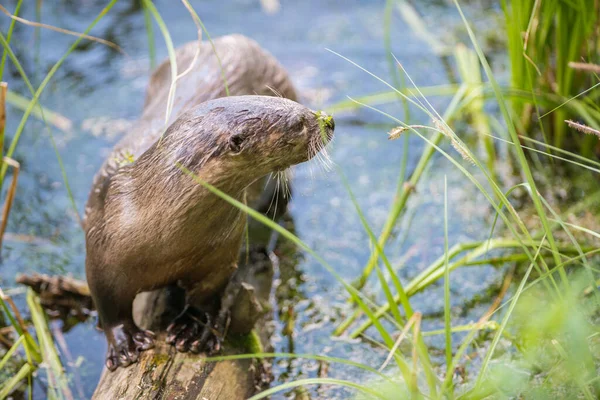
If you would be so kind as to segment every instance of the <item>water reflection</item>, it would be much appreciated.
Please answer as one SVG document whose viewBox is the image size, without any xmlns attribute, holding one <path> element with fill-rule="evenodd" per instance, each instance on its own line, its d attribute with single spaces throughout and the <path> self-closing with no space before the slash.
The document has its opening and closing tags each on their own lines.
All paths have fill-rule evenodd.
<svg viewBox="0 0 600 400">
<path fill-rule="evenodd" d="M 327 105 L 346 98 L 386 90 L 379 82 L 324 49 L 331 48 L 384 78 L 389 76 L 382 27 L 384 1 L 282 1 L 280 12 L 266 15 L 258 0 L 229 1 L 225 7 L 221 1 L 192 2 L 213 37 L 236 32 L 252 37 L 276 56 L 288 70 L 308 106 L 327 109 Z M 53 130 L 77 205 L 81 213 L 93 176 L 119 136 L 115 131 L 124 130 L 137 118 L 142 107 L 150 65 L 143 14 L 137 1 L 121 1 L 90 33 L 123 47 L 125 56 L 106 46 L 85 41 L 70 55 L 42 96 L 42 104 L 68 117 L 75 126 L 71 134 Z M 56 158 L 42 123 L 30 119 L 15 155 L 24 168 L 9 226 L 13 239 L 6 240 L 0 285 L 10 287 L 17 272 L 68 273 L 80 278 L 84 276 L 84 239 L 69 203 Z M 343 288 L 315 261 L 284 241 L 276 248 L 280 260 L 274 297 L 275 333 L 272 339 L 274 351 L 321 354 L 345 357 L 375 366 L 383 361 L 386 352 L 366 343 L 332 341 L 329 334 L 348 308 Z M 437 156 L 418 192 L 408 203 L 406 215 L 397 227 L 387 249 L 393 265 L 401 265 L 400 278 L 409 279 L 443 252 L 442 190 L 444 175 L 448 175 L 450 204 L 456 206 L 449 233 L 456 241 L 485 238 L 489 209 L 473 187 L 465 186 L 462 177 Z M 295 168 L 294 195 L 290 210 L 295 226 L 285 223 L 350 282 L 357 277 L 370 254 L 369 241 L 341 181 L 334 171 L 324 172 L 314 163 Z M 336 117 L 336 137 L 330 153 L 348 179 L 374 231 L 381 230 L 397 186 L 404 143 L 387 141 L 388 120 L 365 109 Z M 73 41 L 73 37 L 16 24 L 12 46 L 36 87 L 50 68 Z M 426 86 L 450 82 L 444 63 L 395 16 L 392 28 L 392 49 L 417 83 Z M 100 372 L 106 344 L 103 337 L 90 322 L 73 328 L 63 336 L 80 373 L 85 395 L 91 395 Z M 41 2 L 41 22 L 82 32 L 105 4 L 99 1 Z M 457 272 L 455 304 L 460 304 L 501 279 L 501 273 L 490 267 Z M 177 46 L 196 37 L 194 24 L 183 6 L 166 0 L 155 2 Z M 274 370 L 277 382 L 318 375 L 324 367 L 310 361 L 278 359 Z M 433 27 L 452 27 L 454 17 L 443 1 L 428 1 L 421 4 Z M 414 298 L 415 308 L 433 315 L 441 309 L 442 300 L 438 288 Z M 413 170 L 424 143 L 412 136 L 408 143 L 408 174 Z M 328 370 L 329 377 L 360 379 L 360 370 L 337 366 Z M 7 77 L 11 90 L 30 97 L 10 62 Z M 10 106 L 7 132 L 14 132 L 22 113 Z M 167 55 L 159 29 L 154 29 L 158 61 Z M 24 2 L 22 16 L 36 21 L 35 2 Z M 370 280 L 366 292 L 381 301 L 377 282 Z M 401 104 L 393 104 L 383 108 L 394 115 L 404 115 Z M 415 110 L 411 110 L 412 123 L 430 122 Z M 435 107 L 443 110 L 448 99 L 430 99 Z M 6 33 L 9 19 L 0 15 L 0 29 Z M 15 0 L 9 0 L 6 8 L 14 10 Z M 36 398 L 42 398 L 44 390 L 37 390 Z M 438 327 L 438 321 L 431 320 L 431 327 Z M 468 321 L 471 314 L 466 312 L 463 320 Z"/>
</svg>

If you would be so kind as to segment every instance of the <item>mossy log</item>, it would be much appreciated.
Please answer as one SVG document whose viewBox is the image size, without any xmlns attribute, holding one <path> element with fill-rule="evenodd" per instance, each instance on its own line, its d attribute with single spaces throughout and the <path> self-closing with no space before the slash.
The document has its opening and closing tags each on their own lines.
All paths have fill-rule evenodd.
<svg viewBox="0 0 600 400">
<path fill-rule="evenodd" d="M 256 392 L 260 386 L 255 382 L 260 381 L 260 370 L 252 360 L 239 360 L 212 362 L 205 362 L 202 356 L 185 353 L 179 353 L 171 346 L 164 343 L 164 335 L 159 335 L 154 349 L 142 353 L 137 363 L 125 369 L 119 368 L 113 373 L 105 369 L 93 397 L 95 399 L 246 399 Z M 234 351 L 245 352 L 240 349 L 231 349 Z"/>
<path fill-rule="evenodd" d="M 158 332 L 154 348 L 141 353 L 138 362 L 126 368 L 119 368 L 113 372 L 104 369 L 93 398 L 98 399 L 222 399 L 231 400 L 248 398 L 265 387 L 270 381 L 269 366 L 264 361 L 255 359 L 229 360 L 206 362 L 203 354 L 181 353 L 165 342 L 165 328 L 183 306 L 183 291 L 175 287 L 138 295 L 134 304 L 134 318 L 140 327 Z M 265 248 L 251 250 L 248 264 L 240 266 L 240 273 L 244 289 L 238 297 L 243 301 L 257 300 L 264 311 L 252 334 L 236 337 L 228 337 L 223 345 L 223 350 L 220 355 L 253 353 L 269 347 L 268 339 L 270 335 L 269 326 L 270 313 L 268 312 L 273 273 L 273 266 Z"/>
</svg>

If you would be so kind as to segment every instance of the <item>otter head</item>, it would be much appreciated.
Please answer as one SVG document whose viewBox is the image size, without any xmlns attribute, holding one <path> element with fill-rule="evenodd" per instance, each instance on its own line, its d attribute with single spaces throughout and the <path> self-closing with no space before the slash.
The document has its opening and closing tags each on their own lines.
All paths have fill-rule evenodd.
<svg viewBox="0 0 600 400">
<path fill-rule="evenodd" d="M 240 96 L 232 99 L 226 113 L 230 116 L 228 125 L 229 129 L 227 148 L 227 156 L 235 162 L 238 161 L 246 165 L 262 166 L 270 171 L 282 170 L 299 163 L 307 161 L 313 157 L 329 142 L 333 135 L 334 125 L 333 119 L 322 113 L 317 113 L 293 101 L 282 98 L 263 96 Z"/>
<path fill-rule="evenodd" d="M 205 102 L 190 112 L 197 120 L 197 128 L 201 128 L 202 133 L 198 135 L 199 143 L 205 150 L 207 141 L 211 142 L 212 159 L 217 159 L 224 174 L 231 173 L 252 179 L 256 179 L 271 172 L 283 170 L 293 165 L 307 161 L 316 155 L 332 139 L 334 128 L 333 118 L 321 112 L 315 112 L 291 100 L 267 96 L 233 96 Z M 194 151 L 199 152 L 203 157 L 208 155 L 206 151 L 187 147 L 185 152 Z"/>
</svg>

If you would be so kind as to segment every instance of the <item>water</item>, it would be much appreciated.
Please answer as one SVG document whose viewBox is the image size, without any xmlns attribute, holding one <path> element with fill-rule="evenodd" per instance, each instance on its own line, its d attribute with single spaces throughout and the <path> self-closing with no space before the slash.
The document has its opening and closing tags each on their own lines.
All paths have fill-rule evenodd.
<svg viewBox="0 0 600 400">
<path fill-rule="evenodd" d="M 383 36 L 383 1 L 282 1 L 280 12 L 270 16 L 256 0 L 212 1 L 192 3 L 213 37 L 235 32 L 250 36 L 275 55 L 288 70 L 305 103 L 316 110 L 353 96 L 388 90 L 382 83 L 325 49 L 330 48 L 387 80 L 389 75 Z M 97 43 L 84 42 L 66 61 L 42 95 L 42 105 L 69 118 L 73 124 L 72 132 L 53 130 L 79 213 L 83 210 L 92 178 L 121 132 L 139 116 L 149 73 L 149 59 L 143 13 L 132 2 L 122 1 L 90 33 L 117 43 L 126 52 L 125 56 Z M 41 122 L 30 118 L 15 156 L 22 164 L 18 192 L 8 226 L 9 238 L 5 241 L 0 286 L 12 288 L 16 273 L 68 274 L 84 279 L 85 244 L 83 234 L 75 219 L 48 134 Z M 296 263 L 283 261 L 274 302 L 276 333 L 272 341 L 276 351 L 342 356 L 377 368 L 386 357 L 385 351 L 363 342 L 333 341 L 330 335 L 347 308 L 344 288 L 309 255 L 299 255 Z M 386 248 L 393 265 L 405 260 L 399 276 L 407 282 L 443 252 L 443 177 L 448 179 L 450 219 L 449 235 L 451 243 L 486 238 L 492 216 L 486 202 L 450 163 L 437 154 L 426 176 L 409 202 L 406 214 Z M 294 187 L 295 195 L 290 208 L 297 234 L 349 281 L 357 277 L 369 257 L 369 241 L 336 169 L 325 171 L 315 162 L 295 168 Z M 394 125 L 387 119 L 368 109 L 336 116 L 336 137 L 330 151 L 333 161 L 343 171 L 374 231 L 381 231 L 395 192 L 403 151 L 403 140 L 389 141 L 386 134 Z M 392 49 L 417 84 L 425 86 L 449 83 L 443 63 L 396 13 L 392 26 Z M 36 86 L 74 39 L 63 34 L 17 25 L 12 47 Z M 76 364 L 84 397 L 91 396 L 101 371 L 106 344 L 103 335 L 94 329 L 94 321 L 88 321 L 63 334 L 71 356 L 64 362 Z M 466 302 L 499 282 L 503 274 L 490 266 L 457 271 L 452 282 L 453 305 L 460 314 L 453 323 L 466 323 L 479 317 L 486 308 L 485 301 L 464 309 Z M 69 2 L 42 2 L 41 16 L 44 23 L 82 32 L 104 5 L 91 0 L 79 5 Z M 455 11 L 440 1 L 426 1 L 419 5 L 428 27 L 449 42 L 461 32 Z M 195 26 L 183 5 L 164 0 L 155 2 L 177 46 L 196 38 Z M 318 364 L 309 361 L 280 359 L 275 362 L 275 383 L 318 375 Z M 433 317 L 443 309 L 442 288 L 438 286 L 412 299 L 413 308 Z M 327 376 L 358 381 L 369 378 L 356 368 L 330 365 Z M 408 151 L 408 173 L 412 171 L 424 146 L 422 140 L 411 136 Z M 280 318 L 292 306 L 297 320 L 292 337 L 281 334 L 284 326 Z M 5 77 L 10 89 L 30 97 L 13 67 Z M 15 132 L 22 112 L 10 106 L 7 133 Z M 327 397 L 346 397 L 348 392 L 322 387 L 312 394 Z M 158 61 L 167 56 L 164 43 L 155 25 Z M 24 2 L 22 16 L 35 20 L 34 3 Z M 411 123 L 430 123 L 423 114 L 411 109 Z M 426 319 L 423 329 L 436 329 L 442 326 L 440 318 Z M 382 107 L 400 119 L 404 115 L 400 104 Z M 377 282 L 370 280 L 366 291 L 382 300 Z M 450 99 L 431 98 L 433 105 L 442 111 Z M 37 384 L 34 398 L 44 398 L 43 388 Z M 0 17 L 0 26 L 5 33 L 9 18 Z M 33 242 L 24 241 L 15 234 L 28 236 Z M 443 346 L 441 337 L 431 343 Z M 24 304 L 23 296 L 16 296 L 20 305 Z M 14 9 L 14 0 L 6 8 Z M 470 12 L 480 12 L 474 5 Z"/>
</svg>

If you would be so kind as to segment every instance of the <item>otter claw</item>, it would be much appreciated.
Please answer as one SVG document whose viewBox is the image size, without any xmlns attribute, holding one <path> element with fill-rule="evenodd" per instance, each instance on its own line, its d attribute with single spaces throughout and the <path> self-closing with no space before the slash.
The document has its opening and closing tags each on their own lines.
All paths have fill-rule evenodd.
<svg viewBox="0 0 600 400">
<path fill-rule="evenodd" d="M 121 366 L 125 367 L 130 365 L 134 362 L 137 361 L 137 357 L 135 353 L 125 351 L 120 354 L 120 360 Z"/>
<path fill-rule="evenodd" d="M 148 350 L 154 346 L 154 333 L 137 329 L 132 333 L 130 329 L 125 328 L 123 325 L 119 325 L 110 329 L 111 333 L 107 353 L 105 365 L 111 371 L 116 370 L 119 366 L 126 367 L 138 361 L 140 351 Z"/>
<path fill-rule="evenodd" d="M 198 353 L 205 351 L 211 354 L 220 349 L 220 342 L 215 331 L 211 326 L 212 324 L 210 315 L 206 314 L 199 316 L 202 313 L 195 309 L 188 306 L 175 320 L 167 329 L 168 334 L 166 339 L 167 343 L 175 346 L 178 351 L 183 352 L 190 351 L 194 353 Z"/>
<path fill-rule="evenodd" d="M 143 332 L 139 332 L 134 335 L 134 340 L 138 346 L 138 350 L 142 351 L 146 350 L 151 349 L 154 345 L 155 334 L 153 332 L 149 331 L 145 331 Z"/>
<path fill-rule="evenodd" d="M 205 329 L 202 334 L 201 338 L 191 343 L 190 348 L 191 353 L 200 353 L 202 349 L 207 349 L 208 356 L 214 354 L 220 351 L 221 346 L 221 342 L 219 338 L 215 333 L 208 329 Z"/>
<path fill-rule="evenodd" d="M 116 370 L 119 364 L 114 352 L 114 351 L 109 345 L 109 351 L 108 349 L 105 364 L 108 370 L 112 371 Z"/>
</svg>

